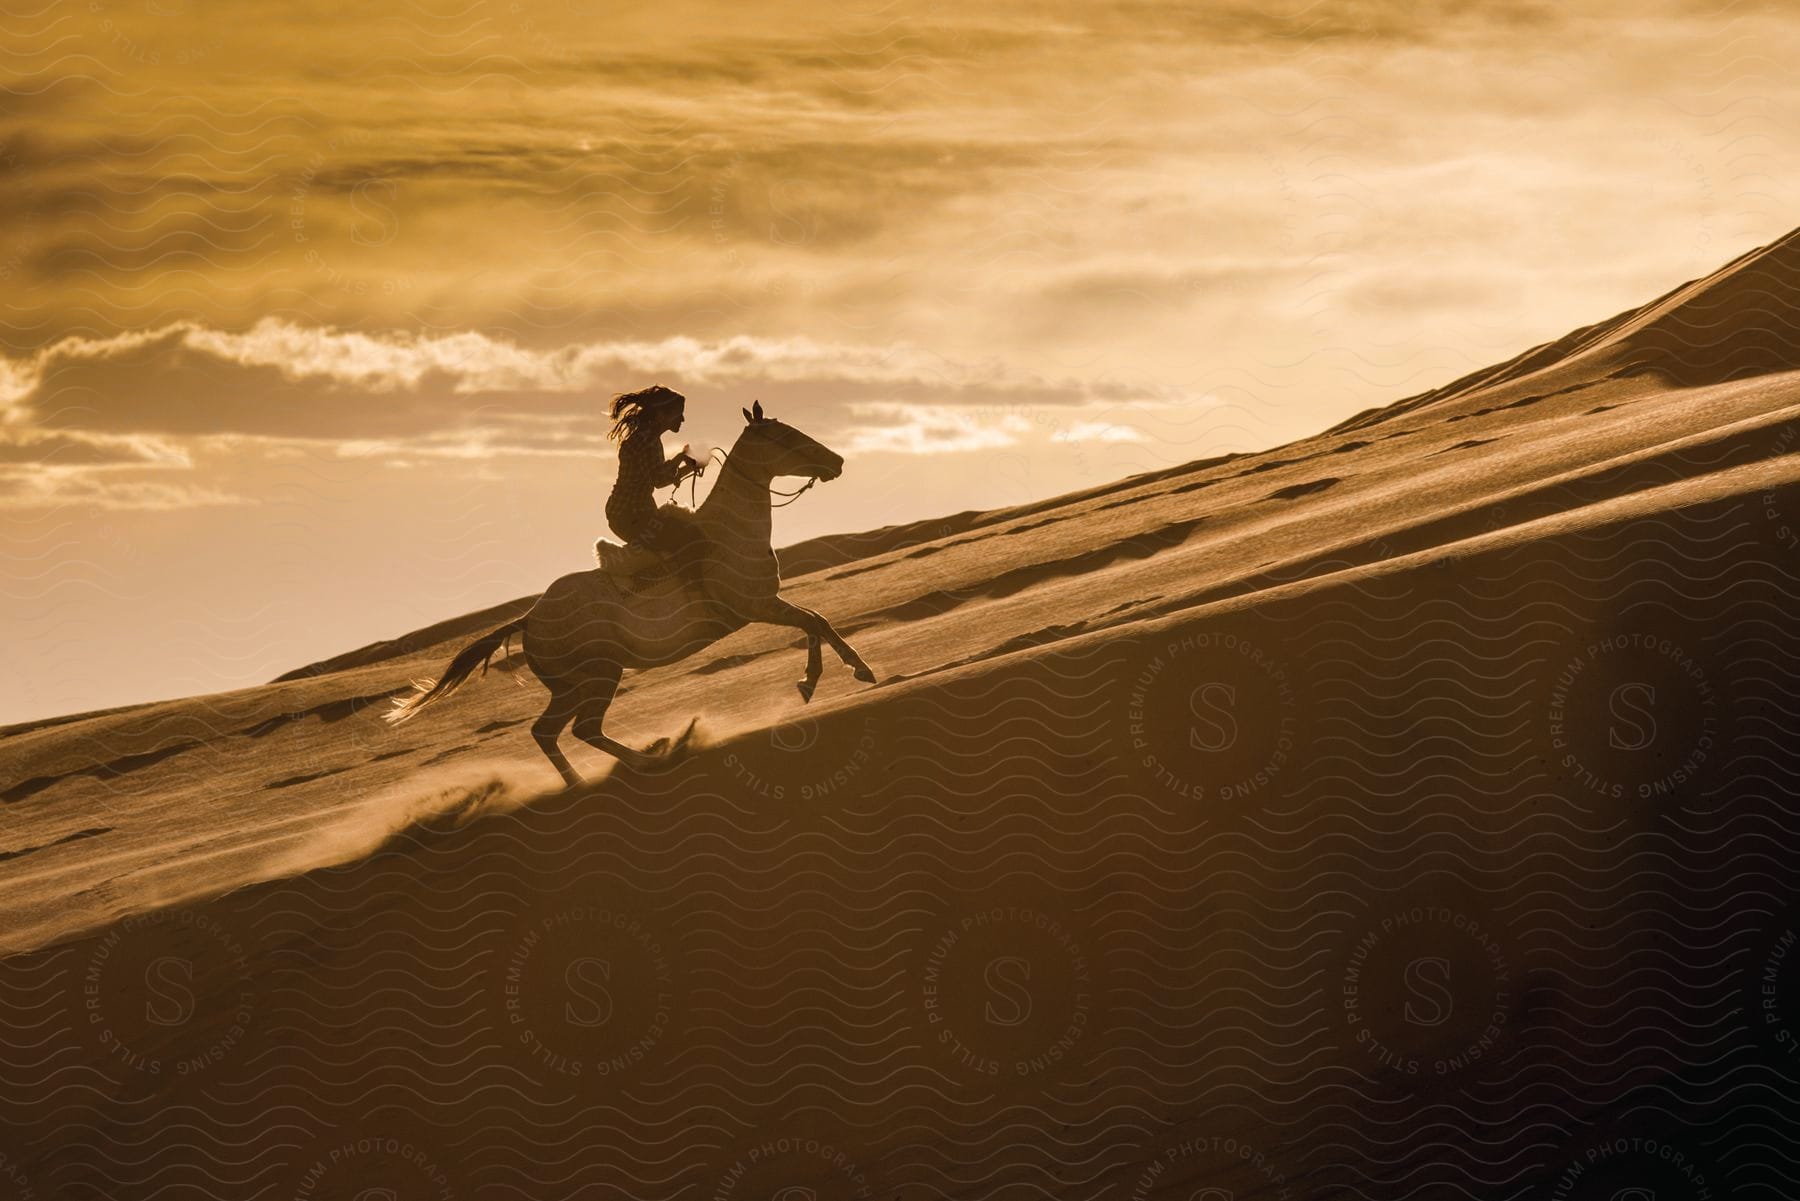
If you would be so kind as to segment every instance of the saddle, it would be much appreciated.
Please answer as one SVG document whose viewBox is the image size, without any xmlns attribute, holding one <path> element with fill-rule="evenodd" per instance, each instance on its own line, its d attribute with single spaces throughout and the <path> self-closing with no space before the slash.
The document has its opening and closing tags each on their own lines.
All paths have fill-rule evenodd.
<svg viewBox="0 0 1800 1201">
<path fill-rule="evenodd" d="M 701 581 L 691 577 L 681 556 L 697 554 L 699 550 L 691 541 L 674 553 L 643 543 L 622 544 L 601 536 L 594 544 L 594 555 L 602 577 L 622 593 L 635 595 L 642 599 L 667 594 L 679 594 L 698 587 L 698 595 L 692 598 L 702 603 L 710 601 L 703 584 L 704 574 L 701 565 L 693 564 L 693 572 L 701 576 Z M 693 522 L 693 514 L 670 501 L 658 512 L 666 521 Z"/>
<path fill-rule="evenodd" d="M 676 565 L 670 557 L 647 547 L 619 543 L 603 537 L 596 540 L 594 547 L 595 560 L 601 571 L 622 585 L 634 590 L 642 586 L 667 579 L 675 573 Z"/>
<path fill-rule="evenodd" d="M 614 596 L 626 598 L 641 620 L 659 614 L 666 620 L 685 620 L 697 612 L 716 619 L 720 616 L 715 600 L 703 591 L 696 592 L 692 583 L 684 577 L 674 557 L 649 548 L 615 542 L 603 537 L 595 541 L 594 552 L 601 579 L 609 585 Z"/>
</svg>

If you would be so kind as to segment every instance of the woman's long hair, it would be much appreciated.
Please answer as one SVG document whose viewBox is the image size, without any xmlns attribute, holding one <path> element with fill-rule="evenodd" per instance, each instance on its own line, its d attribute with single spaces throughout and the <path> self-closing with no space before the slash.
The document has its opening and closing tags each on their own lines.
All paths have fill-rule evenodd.
<svg viewBox="0 0 1800 1201">
<path fill-rule="evenodd" d="M 614 423 L 608 435 L 609 440 L 617 441 L 635 431 L 649 415 L 660 411 L 673 404 L 685 402 L 685 396 L 659 384 L 635 391 L 617 394 L 611 403 L 610 414 Z"/>
</svg>

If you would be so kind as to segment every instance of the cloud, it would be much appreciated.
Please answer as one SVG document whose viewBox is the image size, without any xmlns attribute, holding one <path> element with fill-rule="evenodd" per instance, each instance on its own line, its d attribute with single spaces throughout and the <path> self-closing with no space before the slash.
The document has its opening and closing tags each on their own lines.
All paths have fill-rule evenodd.
<svg viewBox="0 0 1800 1201">
<path fill-rule="evenodd" d="M 25 509 L 79 507 L 115 510 L 167 510 L 254 504 L 255 500 L 200 484 L 117 478 L 101 472 L 39 467 L 25 472 L 11 466 L 0 466 L 0 508 Z"/>
<path fill-rule="evenodd" d="M 542 431 L 514 426 L 469 429 L 405 439 L 351 439 L 336 444 L 335 456 L 347 459 L 378 459 L 393 462 L 409 459 L 443 459 L 481 461 L 510 456 L 541 456 L 592 459 L 616 453 L 613 446 L 602 432 Z"/>
<path fill-rule="evenodd" d="M 11 420 L 21 420 L 25 413 L 26 403 L 43 385 L 47 372 L 58 363 L 112 359 L 172 337 L 183 327 L 176 325 L 153 330 L 128 332 L 99 338 L 82 335 L 64 337 L 50 347 L 19 359 L 0 357 L 0 414 Z"/>
<path fill-rule="evenodd" d="M 187 450 L 166 439 L 140 435 L 115 435 L 80 432 L 52 432 L 0 426 L 0 465 L 39 464 L 52 467 L 89 467 L 120 466 L 188 468 L 193 465 Z"/>
<path fill-rule="evenodd" d="M 1006 446 L 1038 424 L 1079 439 L 1107 437 L 1092 426 L 1068 424 L 1098 407 L 1144 403 L 1147 393 L 1131 384 L 1015 370 L 992 360 L 956 361 L 912 345 L 881 346 L 798 337 L 665 338 L 532 347 L 490 332 L 345 331 L 267 317 L 244 330 L 226 330 L 189 320 L 111 337 L 69 336 L 31 355 L 0 361 L 6 419 L 0 422 L 0 466 L 8 467 L 5 503 L 167 508 L 229 503 L 234 491 L 211 486 L 237 465 L 259 456 L 320 455 L 382 467 L 461 462 L 470 470 L 503 458 L 609 459 L 604 402 L 612 391 L 656 380 L 690 391 L 694 444 L 731 436 L 739 405 L 761 398 L 772 413 L 831 440 L 845 452 L 956 453 Z M 116 474 L 126 470 L 193 473 L 187 486 Z"/>
<path fill-rule="evenodd" d="M 994 418 L 966 408 L 942 405 L 914 405 L 890 402 L 868 402 L 849 406 L 857 416 L 892 418 L 886 423 L 852 425 L 836 437 L 844 454 L 891 453 L 926 455 L 998 449 L 1014 445 L 1032 426 L 1023 416 L 1008 413 Z"/>
<path fill-rule="evenodd" d="M 0 424 L 0 507 L 23 508 L 77 505 L 110 509 L 170 509 L 239 502 L 238 498 L 208 486 L 159 478 L 171 472 L 187 473 L 195 466 L 189 450 L 164 437 L 45 431 Z"/>
<path fill-rule="evenodd" d="M 1060 430 L 1051 435 L 1051 441 L 1062 443 L 1096 442 L 1113 443 L 1140 442 L 1145 441 L 1145 435 L 1136 428 L 1100 421 L 1082 421 L 1076 423 L 1066 430 Z"/>
<path fill-rule="evenodd" d="M 1238 387 L 1246 439 L 1265 444 L 1513 352 L 1787 228 L 1780 164 L 1796 161 L 1780 66 L 1800 27 L 1784 10 L 1754 6 L 1723 27 L 1696 4 L 1610 0 L 1575 12 L 1532 0 L 1305 0 L 1177 6 L 1152 0 L 847 7 L 605 9 L 533 0 L 398 21 L 353 4 L 297 11 L 257 0 L 231 25 L 172 0 L 154 11 L 116 4 L 11 28 L 14 89 L 0 95 L 0 270 L 11 350 L 0 357 L 0 424 L 65 435 L 311 439 L 363 458 L 581 454 L 606 393 L 654 380 L 696 389 L 695 429 L 753 397 L 892 454 L 991 447 L 1022 432 L 950 409 L 997 404 L 1063 409 L 1065 422 L 1106 417 L 1095 405 Z M 1039 433 L 1064 442 L 1120 440 L 1104 423 Z M 1196 455 L 1214 449 L 1211 417 L 1179 428 Z M 872 403 L 944 408 L 925 420 L 845 406 Z M 64 464 L 131 451 L 62 442 Z M 560 443 L 528 428 L 535 421 L 573 431 Z"/>
<path fill-rule="evenodd" d="M 652 380 L 714 389 L 783 386 L 794 397 L 845 390 L 1076 403 L 1095 397 L 1123 400 L 1142 394 L 1128 385 L 1019 371 L 996 362 L 955 361 L 913 345 L 886 346 L 741 335 L 710 341 L 684 336 L 535 348 L 482 332 L 376 334 L 302 325 L 267 317 L 245 331 L 226 331 L 188 322 L 108 338 L 68 337 L 23 360 L 0 359 L 1 394 L 11 419 L 62 428 L 213 433 L 240 432 L 326 438 L 420 435 L 491 419 L 499 412 L 540 420 L 558 412 L 592 414 L 596 396 Z"/>
<path fill-rule="evenodd" d="M 369 335 L 295 324 L 267 317 L 245 333 L 189 328 L 183 332 L 182 345 L 229 364 L 273 367 L 290 379 L 322 378 L 377 393 L 416 387 L 429 373 L 443 374 L 459 394 L 514 391 L 562 393 L 590 391 L 605 379 L 664 372 L 698 383 L 751 379 L 775 381 L 820 380 L 948 385 L 1004 382 L 1004 372 L 951 364 L 918 349 L 822 343 L 803 336 L 771 339 L 740 335 L 709 343 L 686 335 L 657 340 L 568 345 L 544 351 L 480 333 Z"/>
</svg>

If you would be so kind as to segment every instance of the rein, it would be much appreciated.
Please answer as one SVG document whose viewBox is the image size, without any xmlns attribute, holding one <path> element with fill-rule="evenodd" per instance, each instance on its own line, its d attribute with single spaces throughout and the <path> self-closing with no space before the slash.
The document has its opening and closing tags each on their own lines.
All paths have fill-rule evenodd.
<svg viewBox="0 0 1800 1201">
<path fill-rule="evenodd" d="M 772 487 L 768 490 L 773 494 L 789 498 L 780 502 L 771 502 L 771 508 L 786 507 L 794 502 L 817 482 L 817 477 L 813 477 L 798 489 L 790 493 L 781 491 Z"/>
<path fill-rule="evenodd" d="M 690 508 L 697 508 L 697 480 L 715 460 L 722 465 L 728 461 L 729 455 L 723 448 L 715 447 L 710 451 L 707 464 L 701 465 L 687 477 L 690 484 Z M 788 498 L 779 502 L 771 502 L 771 508 L 785 507 L 791 504 L 818 482 L 818 477 L 814 476 L 794 492 L 787 492 L 774 488 L 772 483 L 768 490 L 773 495 Z M 679 481 L 674 487 L 677 492 L 679 487 Z"/>
</svg>

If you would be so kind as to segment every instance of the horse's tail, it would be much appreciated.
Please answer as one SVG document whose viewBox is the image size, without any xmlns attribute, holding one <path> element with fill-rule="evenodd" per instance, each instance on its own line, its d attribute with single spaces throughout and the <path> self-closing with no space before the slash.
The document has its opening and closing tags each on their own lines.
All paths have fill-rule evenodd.
<svg viewBox="0 0 1800 1201">
<path fill-rule="evenodd" d="M 467 646 L 454 657 L 440 679 L 415 681 L 413 694 L 395 700 L 393 709 L 383 716 L 389 724 L 398 724 L 415 715 L 419 710 L 454 691 L 479 667 L 485 675 L 489 660 L 513 634 L 523 629 L 525 619 L 521 617 L 488 633 Z"/>
</svg>

